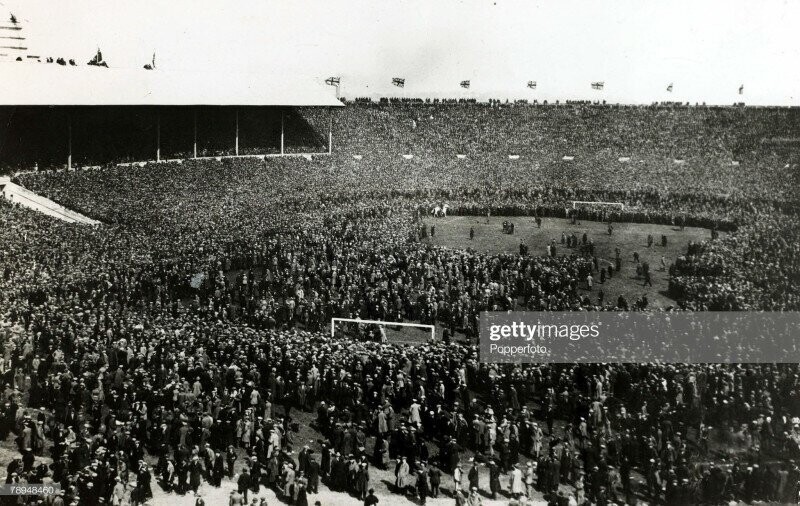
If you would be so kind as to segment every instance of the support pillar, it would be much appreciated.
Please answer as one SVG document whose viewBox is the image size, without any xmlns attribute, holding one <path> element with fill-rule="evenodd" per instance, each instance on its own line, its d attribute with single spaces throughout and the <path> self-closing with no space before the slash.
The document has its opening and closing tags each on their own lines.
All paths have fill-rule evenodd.
<svg viewBox="0 0 800 506">
<path fill-rule="evenodd" d="M 235 112 L 236 124 L 235 145 L 235 153 L 238 157 L 239 153 L 239 112 L 238 107 Z"/>
<path fill-rule="evenodd" d="M 194 109 L 193 122 L 193 158 L 197 158 L 197 115 L 198 117 L 197 109 Z"/>
<path fill-rule="evenodd" d="M 285 113 L 282 109 L 281 123 L 281 127 L 280 148 L 280 154 L 283 155 L 284 153 L 284 119 Z"/>
<path fill-rule="evenodd" d="M 160 150 L 160 112 L 157 112 L 157 142 L 156 157 L 156 161 L 159 162 L 161 161 Z"/>
<path fill-rule="evenodd" d="M 332 108 L 329 108 L 329 126 L 328 147 L 328 154 L 332 154 L 332 114 L 333 116 Z"/>
<path fill-rule="evenodd" d="M 72 117 L 71 112 L 68 112 L 68 148 L 67 167 L 70 171 L 72 167 Z"/>
</svg>

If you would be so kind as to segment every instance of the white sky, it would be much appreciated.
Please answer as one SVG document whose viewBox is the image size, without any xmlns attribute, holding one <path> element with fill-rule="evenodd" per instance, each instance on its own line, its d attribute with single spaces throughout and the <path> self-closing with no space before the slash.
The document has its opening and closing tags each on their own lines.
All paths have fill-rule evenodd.
<svg viewBox="0 0 800 506">
<path fill-rule="evenodd" d="M 140 68 L 156 50 L 158 71 L 223 71 L 279 73 L 292 72 L 316 77 L 341 76 L 343 96 L 435 96 L 487 98 L 590 99 L 639 103 L 668 100 L 730 104 L 742 100 L 749 104 L 800 105 L 800 1 L 789 0 L 479 0 L 264 0 L 248 2 L 225 0 L 143 0 L 122 2 L 105 0 L 0 0 L 0 20 L 10 11 L 23 21 L 31 52 L 44 56 L 72 58 L 85 64 L 99 44 L 110 66 Z M 391 77 L 406 77 L 405 90 L 391 86 Z M 592 81 L 605 81 L 602 93 L 589 88 Z M 467 91 L 458 86 L 462 79 L 471 79 L 472 87 Z M 538 90 L 526 89 L 527 80 L 537 80 Z M 737 95 L 740 84 L 745 84 L 744 96 Z M 674 83 L 674 93 L 665 91 L 670 82 Z"/>
</svg>

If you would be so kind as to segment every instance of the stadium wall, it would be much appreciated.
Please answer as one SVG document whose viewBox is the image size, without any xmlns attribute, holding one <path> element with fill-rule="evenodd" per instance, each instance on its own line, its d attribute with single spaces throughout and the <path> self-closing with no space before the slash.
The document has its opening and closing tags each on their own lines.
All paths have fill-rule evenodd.
<svg viewBox="0 0 800 506">
<path fill-rule="evenodd" d="M 2 196 L 9 201 L 69 223 L 76 223 L 88 225 L 96 225 L 101 222 L 91 219 L 39 195 L 4 178 L 0 180 L 0 187 L 2 187 Z"/>
</svg>

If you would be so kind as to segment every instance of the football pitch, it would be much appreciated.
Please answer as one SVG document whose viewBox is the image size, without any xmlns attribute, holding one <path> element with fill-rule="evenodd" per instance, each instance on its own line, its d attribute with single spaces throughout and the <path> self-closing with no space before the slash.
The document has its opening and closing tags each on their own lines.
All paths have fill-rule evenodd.
<svg viewBox="0 0 800 506">
<path fill-rule="evenodd" d="M 520 242 L 528 246 L 530 256 L 547 256 L 547 246 L 554 239 L 557 245 L 557 255 L 568 255 L 577 251 L 561 244 L 562 232 L 569 236 L 573 233 L 581 240 L 584 233 L 593 240 L 600 267 L 613 265 L 615 257 L 615 248 L 619 248 L 622 261 L 622 269 L 601 285 L 599 275 L 595 275 L 595 285 L 591 293 L 587 291 L 585 282 L 580 282 L 580 290 L 596 302 L 600 288 L 605 293 L 605 302 L 615 302 L 620 294 L 624 295 L 630 304 L 646 294 L 651 306 L 664 307 L 675 305 L 675 301 L 667 294 L 669 278 L 668 267 L 680 256 L 685 254 L 689 241 L 697 242 L 710 239 L 710 230 L 704 228 L 686 227 L 682 230 L 675 226 L 634 223 L 614 223 L 613 233 L 609 236 L 606 223 L 590 221 L 580 221 L 573 226 L 570 220 L 558 218 L 543 218 L 541 228 L 537 227 L 533 217 L 506 217 L 451 216 L 439 218 L 425 218 L 425 224 L 429 233 L 424 242 L 434 245 L 457 249 L 470 249 L 480 253 L 496 254 L 501 253 L 519 253 Z M 644 279 L 636 276 L 636 264 L 633 258 L 634 252 L 638 252 L 641 262 L 649 262 L 653 287 L 644 287 Z M 507 220 L 515 225 L 514 235 L 504 233 L 502 223 Z M 654 241 L 653 246 L 647 247 L 647 234 L 652 234 Z M 667 247 L 661 247 L 661 235 L 667 235 Z M 663 255 L 667 266 L 666 270 L 661 270 L 661 259 Z M 430 236 L 430 226 L 435 226 L 435 236 Z M 474 239 L 470 240 L 470 228 L 474 229 Z"/>
</svg>

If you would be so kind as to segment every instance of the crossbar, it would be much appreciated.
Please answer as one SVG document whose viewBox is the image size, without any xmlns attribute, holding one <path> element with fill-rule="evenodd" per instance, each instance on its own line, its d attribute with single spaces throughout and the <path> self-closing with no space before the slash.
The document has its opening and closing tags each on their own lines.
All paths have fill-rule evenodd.
<svg viewBox="0 0 800 506">
<path fill-rule="evenodd" d="M 334 337 L 336 322 L 349 322 L 361 324 L 370 324 L 390 326 L 419 327 L 430 329 L 431 335 L 431 341 L 435 340 L 435 325 L 424 324 L 408 323 L 387 321 L 355 319 L 347 318 L 331 318 L 331 337 Z"/>
</svg>

